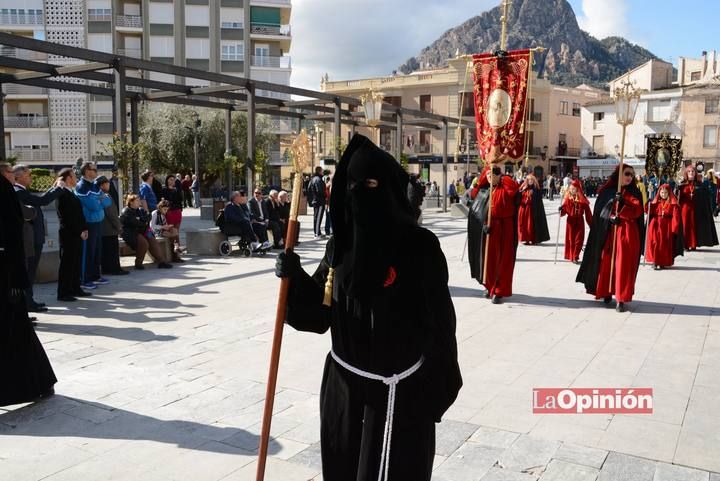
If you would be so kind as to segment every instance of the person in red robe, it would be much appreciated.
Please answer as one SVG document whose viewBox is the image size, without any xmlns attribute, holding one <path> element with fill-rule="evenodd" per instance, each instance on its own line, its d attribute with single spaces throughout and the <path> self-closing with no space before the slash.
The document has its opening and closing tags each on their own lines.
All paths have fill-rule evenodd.
<svg viewBox="0 0 720 481">
<path fill-rule="evenodd" d="M 702 182 L 702 176 L 697 173 L 696 165 L 689 165 L 683 172 L 683 178 L 678 187 L 678 195 L 680 205 L 684 244 L 686 250 L 695 251 L 698 247 L 718 245 L 718 237 L 712 213 L 710 190 Z"/>
<path fill-rule="evenodd" d="M 588 226 L 592 226 L 592 215 L 589 201 L 584 194 L 580 180 L 574 180 L 567 191 L 560 207 L 559 206 L 560 217 L 567 215 L 568 217 L 566 226 L 565 241 L 564 258 L 577 264 L 579 263 L 580 254 L 585 241 L 585 227 L 584 222 L 587 222 Z"/>
<path fill-rule="evenodd" d="M 499 167 L 493 167 L 492 172 L 486 167 L 478 178 L 477 184 L 470 194 L 474 200 L 468 219 L 468 235 L 469 257 L 472 277 L 478 280 L 486 289 L 485 297 L 492 298 L 493 304 L 499 304 L 502 298 L 512 296 L 512 283 L 518 240 L 517 236 L 518 184 L 510 177 L 502 174 Z M 492 200 L 490 204 L 490 221 L 488 224 L 488 201 L 490 197 L 490 182 L 492 182 Z M 486 272 L 484 272 L 486 254 L 487 260 Z"/>
<path fill-rule="evenodd" d="M 616 311 L 625 312 L 625 303 L 632 301 L 637 273 L 639 266 L 644 226 L 642 195 L 634 181 L 635 172 L 631 166 L 623 165 L 623 171 L 619 172 L 619 166 L 599 191 L 587 244 L 576 281 L 584 284 L 587 292 L 609 304 L 614 294 L 617 302 Z M 621 191 L 617 193 L 618 175 L 622 175 Z M 615 247 L 613 251 L 613 240 Z"/>
<path fill-rule="evenodd" d="M 646 261 L 654 264 L 655 271 L 673 265 L 675 256 L 683 254 L 682 241 L 680 237 L 681 231 L 680 208 L 677 199 L 671 190 L 668 184 L 664 184 L 659 187 L 658 194 L 649 205 L 648 239 L 646 246 Z"/>
<path fill-rule="evenodd" d="M 541 243 L 550 239 L 542 197 L 542 190 L 535 176 L 530 173 L 520 187 L 520 204 L 518 214 L 518 240 L 526 245 Z"/>
</svg>

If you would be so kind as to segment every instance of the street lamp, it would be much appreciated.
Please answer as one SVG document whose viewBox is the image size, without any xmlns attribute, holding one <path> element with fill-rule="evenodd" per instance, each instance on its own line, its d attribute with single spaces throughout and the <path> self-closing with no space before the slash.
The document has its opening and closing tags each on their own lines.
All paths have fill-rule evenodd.
<svg viewBox="0 0 720 481">
<path fill-rule="evenodd" d="M 368 93 L 360 96 L 365 117 L 366 123 L 368 126 L 376 130 L 380 124 L 384 97 L 384 93 L 376 92 L 371 89 Z"/>
<path fill-rule="evenodd" d="M 196 177 L 200 183 L 199 156 L 199 152 L 198 135 L 199 129 L 201 125 L 201 121 L 197 112 L 193 111 L 192 115 L 194 122 L 193 135 L 194 133 L 194 168 Z"/>
</svg>

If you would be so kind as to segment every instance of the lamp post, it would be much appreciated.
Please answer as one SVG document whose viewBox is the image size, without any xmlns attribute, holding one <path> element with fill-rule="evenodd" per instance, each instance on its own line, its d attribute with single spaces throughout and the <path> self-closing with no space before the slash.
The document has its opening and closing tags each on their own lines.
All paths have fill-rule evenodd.
<svg viewBox="0 0 720 481">
<path fill-rule="evenodd" d="M 195 174 L 200 182 L 199 157 L 198 132 L 201 125 L 201 121 L 198 113 L 194 111 L 192 115 L 194 121 L 193 125 L 194 143 L 194 166 Z"/>
<path fill-rule="evenodd" d="M 360 96 L 365 117 L 366 124 L 375 131 L 380 124 L 384 97 L 384 93 L 376 92 L 371 89 L 368 93 Z M 378 144 L 380 143 L 378 138 Z"/>
<path fill-rule="evenodd" d="M 624 176 L 624 153 L 627 127 L 633 123 L 639 102 L 641 92 L 627 79 L 614 91 L 617 122 L 622 126 L 622 134 L 619 152 L 618 181 L 616 194 L 620 194 L 622 189 L 622 184 Z M 615 225 L 613 231 L 613 249 L 612 253 L 609 283 L 609 291 L 612 292 L 613 275 L 617 236 L 617 225 Z M 614 208 L 616 216 L 618 209 L 616 202 Z"/>
</svg>

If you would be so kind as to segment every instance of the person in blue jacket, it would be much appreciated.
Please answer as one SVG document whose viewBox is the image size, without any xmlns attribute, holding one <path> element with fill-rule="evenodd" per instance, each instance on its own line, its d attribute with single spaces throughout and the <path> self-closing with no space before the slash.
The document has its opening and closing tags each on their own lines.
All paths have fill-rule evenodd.
<svg viewBox="0 0 720 481">
<path fill-rule="evenodd" d="M 75 189 L 75 193 L 81 202 L 88 229 L 88 238 L 86 242 L 84 280 L 81 286 L 85 289 L 95 289 L 97 284 L 103 285 L 110 282 L 101 276 L 102 242 L 102 229 L 104 218 L 104 209 L 110 206 L 112 201 L 108 195 L 104 193 L 94 181 L 97 176 L 97 166 L 92 162 L 83 162 L 80 169 L 82 177 Z"/>
</svg>

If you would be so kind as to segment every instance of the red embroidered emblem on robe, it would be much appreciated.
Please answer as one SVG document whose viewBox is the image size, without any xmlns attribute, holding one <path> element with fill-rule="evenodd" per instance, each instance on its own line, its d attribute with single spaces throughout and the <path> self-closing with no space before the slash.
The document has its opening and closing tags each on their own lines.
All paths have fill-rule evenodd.
<svg viewBox="0 0 720 481">
<path fill-rule="evenodd" d="M 393 266 L 388 267 L 388 271 L 386 279 L 384 283 L 384 287 L 386 288 L 393 284 L 395 282 L 397 275 L 396 271 Z"/>
</svg>

